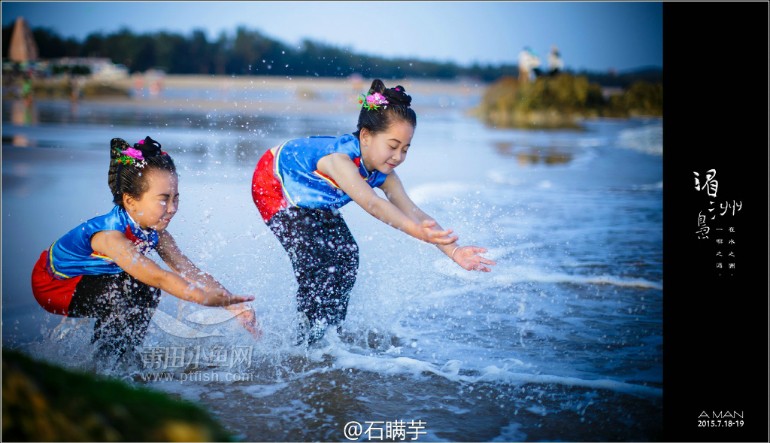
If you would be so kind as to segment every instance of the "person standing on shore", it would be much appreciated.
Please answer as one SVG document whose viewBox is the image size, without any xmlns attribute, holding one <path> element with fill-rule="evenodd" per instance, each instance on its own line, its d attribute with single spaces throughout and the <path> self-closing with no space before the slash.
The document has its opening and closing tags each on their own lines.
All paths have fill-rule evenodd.
<svg viewBox="0 0 770 443">
<path fill-rule="evenodd" d="M 25 104 L 30 105 L 33 101 L 34 97 L 33 93 L 32 74 L 30 73 L 25 73 L 22 78 L 21 93 L 21 98 L 24 100 Z"/>
<path fill-rule="evenodd" d="M 489 272 L 494 262 L 481 256 L 487 250 L 474 246 L 460 246 L 451 229 L 442 229 L 435 220 L 415 205 L 406 193 L 394 169 L 406 160 L 416 125 L 416 115 L 411 106 L 411 98 L 402 86 L 387 89 L 381 80 L 375 79 L 368 94 L 359 98 L 361 106 L 356 132 L 339 136 L 324 136 L 290 140 L 267 151 L 258 162 L 252 178 L 252 198 L 263 220 L 275 235 L 289 255 L 299 286 L 296 296 L 300 320 L 299 344 L 304 341 L 309 345 L 322 338 L 328 326 L 339 326 L 346 316 L 350 293 L 356 280 L 360 250 L 338 210 L 352 200 L 375 218 L 415 238 L 435 245 L 452 260 L 464 269 Z M 374 192 L 375 187 L 380 187 L 388 198 L 384 200 Z"/>
<path fill-rule="evenodd" d="M 180 250 L 167 228 L 178 209 L 178 178 L 174 162 L 157 141 L 147 137 L 132 147 L 121 138 L 111 140 L 108 181 L 115 205 L 109 213 L 90 219 L 71 230 L 42 252 L 32 271 L 32 288 L 35 299 L 47 312 L 72 317 L 96 317 L 92 343 L 97 343 L 96 361 L 102 364 L 117 360 L 141 344 L 160 298 L 160 289 L 185 300 L 208 306 L 226 306 L 235 313 L 243 326 L 257 338 L 260 334 L 253 311 L 240 303 L 252 301 L 254 297 L 233 295 L 211 276 L 197 268 Z M 172 271 L 164 270 L 145 255 L 155 249 Z"/>
<path fill-rule="evenodd" d="M 548 74 L 550 76 L 554 76 L 559 74 L 563 70 L 564 64 L 559 51 L 555 45 L 552 47 L 548 57 L 548 65 L 549 69 Z"/>
<path fill-rule="evenodd" d="M 519 54 L 518 58 L 519 76 L 518 78 L 520 83 L 527 83 L 531 80 L 532 74 L 536 77 L 541 74 L 540 65 L 540 59 L 529 46 L 525 46 Z"/>
</svg>

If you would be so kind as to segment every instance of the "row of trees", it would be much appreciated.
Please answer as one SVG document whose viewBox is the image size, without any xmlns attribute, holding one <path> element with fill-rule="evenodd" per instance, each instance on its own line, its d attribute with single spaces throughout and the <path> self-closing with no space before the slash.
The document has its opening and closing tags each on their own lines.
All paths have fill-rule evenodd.
<svg viewBox="0 0 770 443">
<path fill-rule="evenodd" d="M 461 77 L 471 77 L 486 81 L 493 81 L 503 76 L 514 75 L 518 72 L 516 64 L 460 66 L 454 63 L 401 58 L 392 59 L 355 53 L 349 48 L 341 48 L 306 39 L 298 46 L 291 46 L 244 27 L 238 27 L 232 35 L 221 33 L 217 39 L 210 41 L 202 30 L 194 30 L 187 36 L 166 32 L 135 34 L 127 29 L 108 34 L 92 33 L 82 41 L 61 37 L 48 28 L 36 28 L 32 30 L 41 58 L 46 59 L 66 57 L 104 57 L 127 67 L 130 72 L 142 72 L 151 68 L 161 69 L 170 74 L 313 76 L 327 77 L 344 77 L 357 73 L 365 77 L 377 76 L 387 78 L 417 77 L 447 79 Z M 619 86 L 624 86 L 634 82 L 633 73 L 619 76 L 613 75 L 607 78 Z M 7 59 L 8 45 L 12 29 L 11 25 L 3 28 L 3 57 Z"/>
</svg>

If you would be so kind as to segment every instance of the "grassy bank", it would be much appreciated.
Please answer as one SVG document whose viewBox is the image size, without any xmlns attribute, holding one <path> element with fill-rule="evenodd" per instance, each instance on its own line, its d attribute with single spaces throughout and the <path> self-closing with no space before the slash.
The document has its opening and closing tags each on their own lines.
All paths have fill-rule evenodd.
<svg viewBox="0 0 770 443">
<path fill-rule="evenodd" d="M 114 82 L 105 82 L 83 78 L 79 79 L 70 79 L 65 77 L 51 78 L 37 78 L 28 80 L 19 77 L 3 79 L 3 100 L 29 97 L 37 99 L 78 99 L 129 98 L 131 94 L 131 89 Z"/>
<path fill-rule="evenodd" d="M 662 85 L 643 82 L 635 83 L 629 88 L 609 97 L 605 97 L 599 84 L 590 83 L 586 77 L 562 74 L 551 77 L 541 77 L 532 82 L 520 82 L 512 77 L 505 77 L 492 84 L 485 92 L 480 105 L 473 113 L 488 125 L 503 128 L 528 128 L 539 129 L 578 128 L 582 119 L 598 117 L 618 117 L 622 118 L 640 115 L 662 116 Z"/>
<path fill-rule="evenodd" d="M 2 349 L 2 441 L 232 441 L 233 437 L 204 410 L 195 404 L 174 399 L 165 394 L 147 389 L 132 387 L 120 381 L 74 372 L 32 359 L 20 352 Z"/>
</svg>

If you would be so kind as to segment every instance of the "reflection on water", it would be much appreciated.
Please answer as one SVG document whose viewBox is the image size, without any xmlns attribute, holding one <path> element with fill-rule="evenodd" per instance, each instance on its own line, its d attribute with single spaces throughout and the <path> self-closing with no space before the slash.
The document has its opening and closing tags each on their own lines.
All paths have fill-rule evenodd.
<svg viewBox="0 0 770 443">
<path fill-rule="evenodd" d="M 520 166 L 528 166 L 540 164 L 549 165 L 560 165 L 570 163 L 573 159 L 573 154 L 561 151 L 554 147 L 528 147 L 530 146 L 514 147 L 513 142 L 495 142 L 494 146 L 497 152 L 504 156 L 516 158 Z"/>
<path fill-rule="evenodd" d="M 33 100 L 13 100 L 11 107 L 11 120 L 13 124 L 23 126 L 33 125 L 38 123 L 39 119 L 39 113 L 36 105 Z"/>
<path fill-rule="evenodd" d="M 10 110 L 10 119 L 13 124 L 19 126 L 32 126 L 38 124 L 39 120 L 39 111 L 34 100 L 28 99 L 23 100 L 15 100 L 11 103 Z M 9 137 L 3 136 L 3 143 L 9 143 L 16 147 L 29 147 L 35 145 L 34 141 L 24 134 L 16 133 Z"/>
</svg>

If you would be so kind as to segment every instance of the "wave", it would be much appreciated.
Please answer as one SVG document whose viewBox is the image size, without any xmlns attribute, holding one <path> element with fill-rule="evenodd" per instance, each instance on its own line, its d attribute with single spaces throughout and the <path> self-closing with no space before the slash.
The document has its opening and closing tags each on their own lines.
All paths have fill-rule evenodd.
<svg viewBox="0 0 770 443">
<path fill-rule="evenodd" d="M 623 130 L 618 134 L 617 142 L 619 147 L 630 149 L 649 154 L 656 155 L 662 155 L 663 149 L 663 143 L 662 124 L 656 124 Z"/>
<path fill-rule="evenodd" d="M 510 174 L 507 174 L 501 171 L 493 170 L 489 170 L 486 175 L 487 179 L 496 184 L 519 187 L 526 184 L 525 180 L 521 178 L 511 177 Z"/>
<path fill-rule="evenodd" d="M 491 279 L 492 282 L 501 285 L 509 285 L 515 283 L 562 283 L 608 285 L 662 290 L 662 283 L 638 278 L 627 278 L 610 275 L 577 275 L 562 273 L 547 273 L 536 268 L 519 266 L 504 269 L 499 265 Z M 468 272 L 458 267 L 447 267 L 443 258 L 435 261 L 434 268 L 439 272 L 449 276 L 461 278 L 467 280 L 476 280 L 480 276 Z M 487 254 L 492 258 L 500 254 Z M 486 277 L 485 281 L 490 280 Z"/>
<path fill-rule="evenodd" d="M 417 376 L 429 374 L 445 378 L 453 382 L 474 383 L 501 383 L 514 385 L 531 384 L 539 384 L 543 385 L 554 384 L 569 386 L 612 391 L 642 397 L 660 397 L 663 389 L 654 387 L 605 378 L 601 379 L 586 379 L 575 377 L 555 375 L 517 372 L 493 365 L 488 366 L 478 371 L 467 371 L 472 373 L 465 373 L 461 370 L 459 361 L 449 361 L 441 366 L 414 358 L 401 356 L 393 358 L 358 354 L 332 343 L 328 347 L 314 351 L 312 357 L 319 359 L 326 355 L 331 355 L 335 360 L 334 369 L 356 369 L 390 375 L 410 375 Z"/>
<path fill-rule="evenodd" d="M 662 190 L 663 188 L 663 181 L 659 181 L 659 182 L 648 184 L 637 185 L 632 187 L 632 190 L 639 191 L 655 191 Z"/>
<path fill-rule="evenodd" d="M 453 182 L 437 182 L 420 185 L 409 189 L 408 193 L 412 201 L 418 205 L 427 203 L 434 200 L 471 192 L 484 189 L 483 188 L 469 183 L 459 182 Z"/>
</svg>

